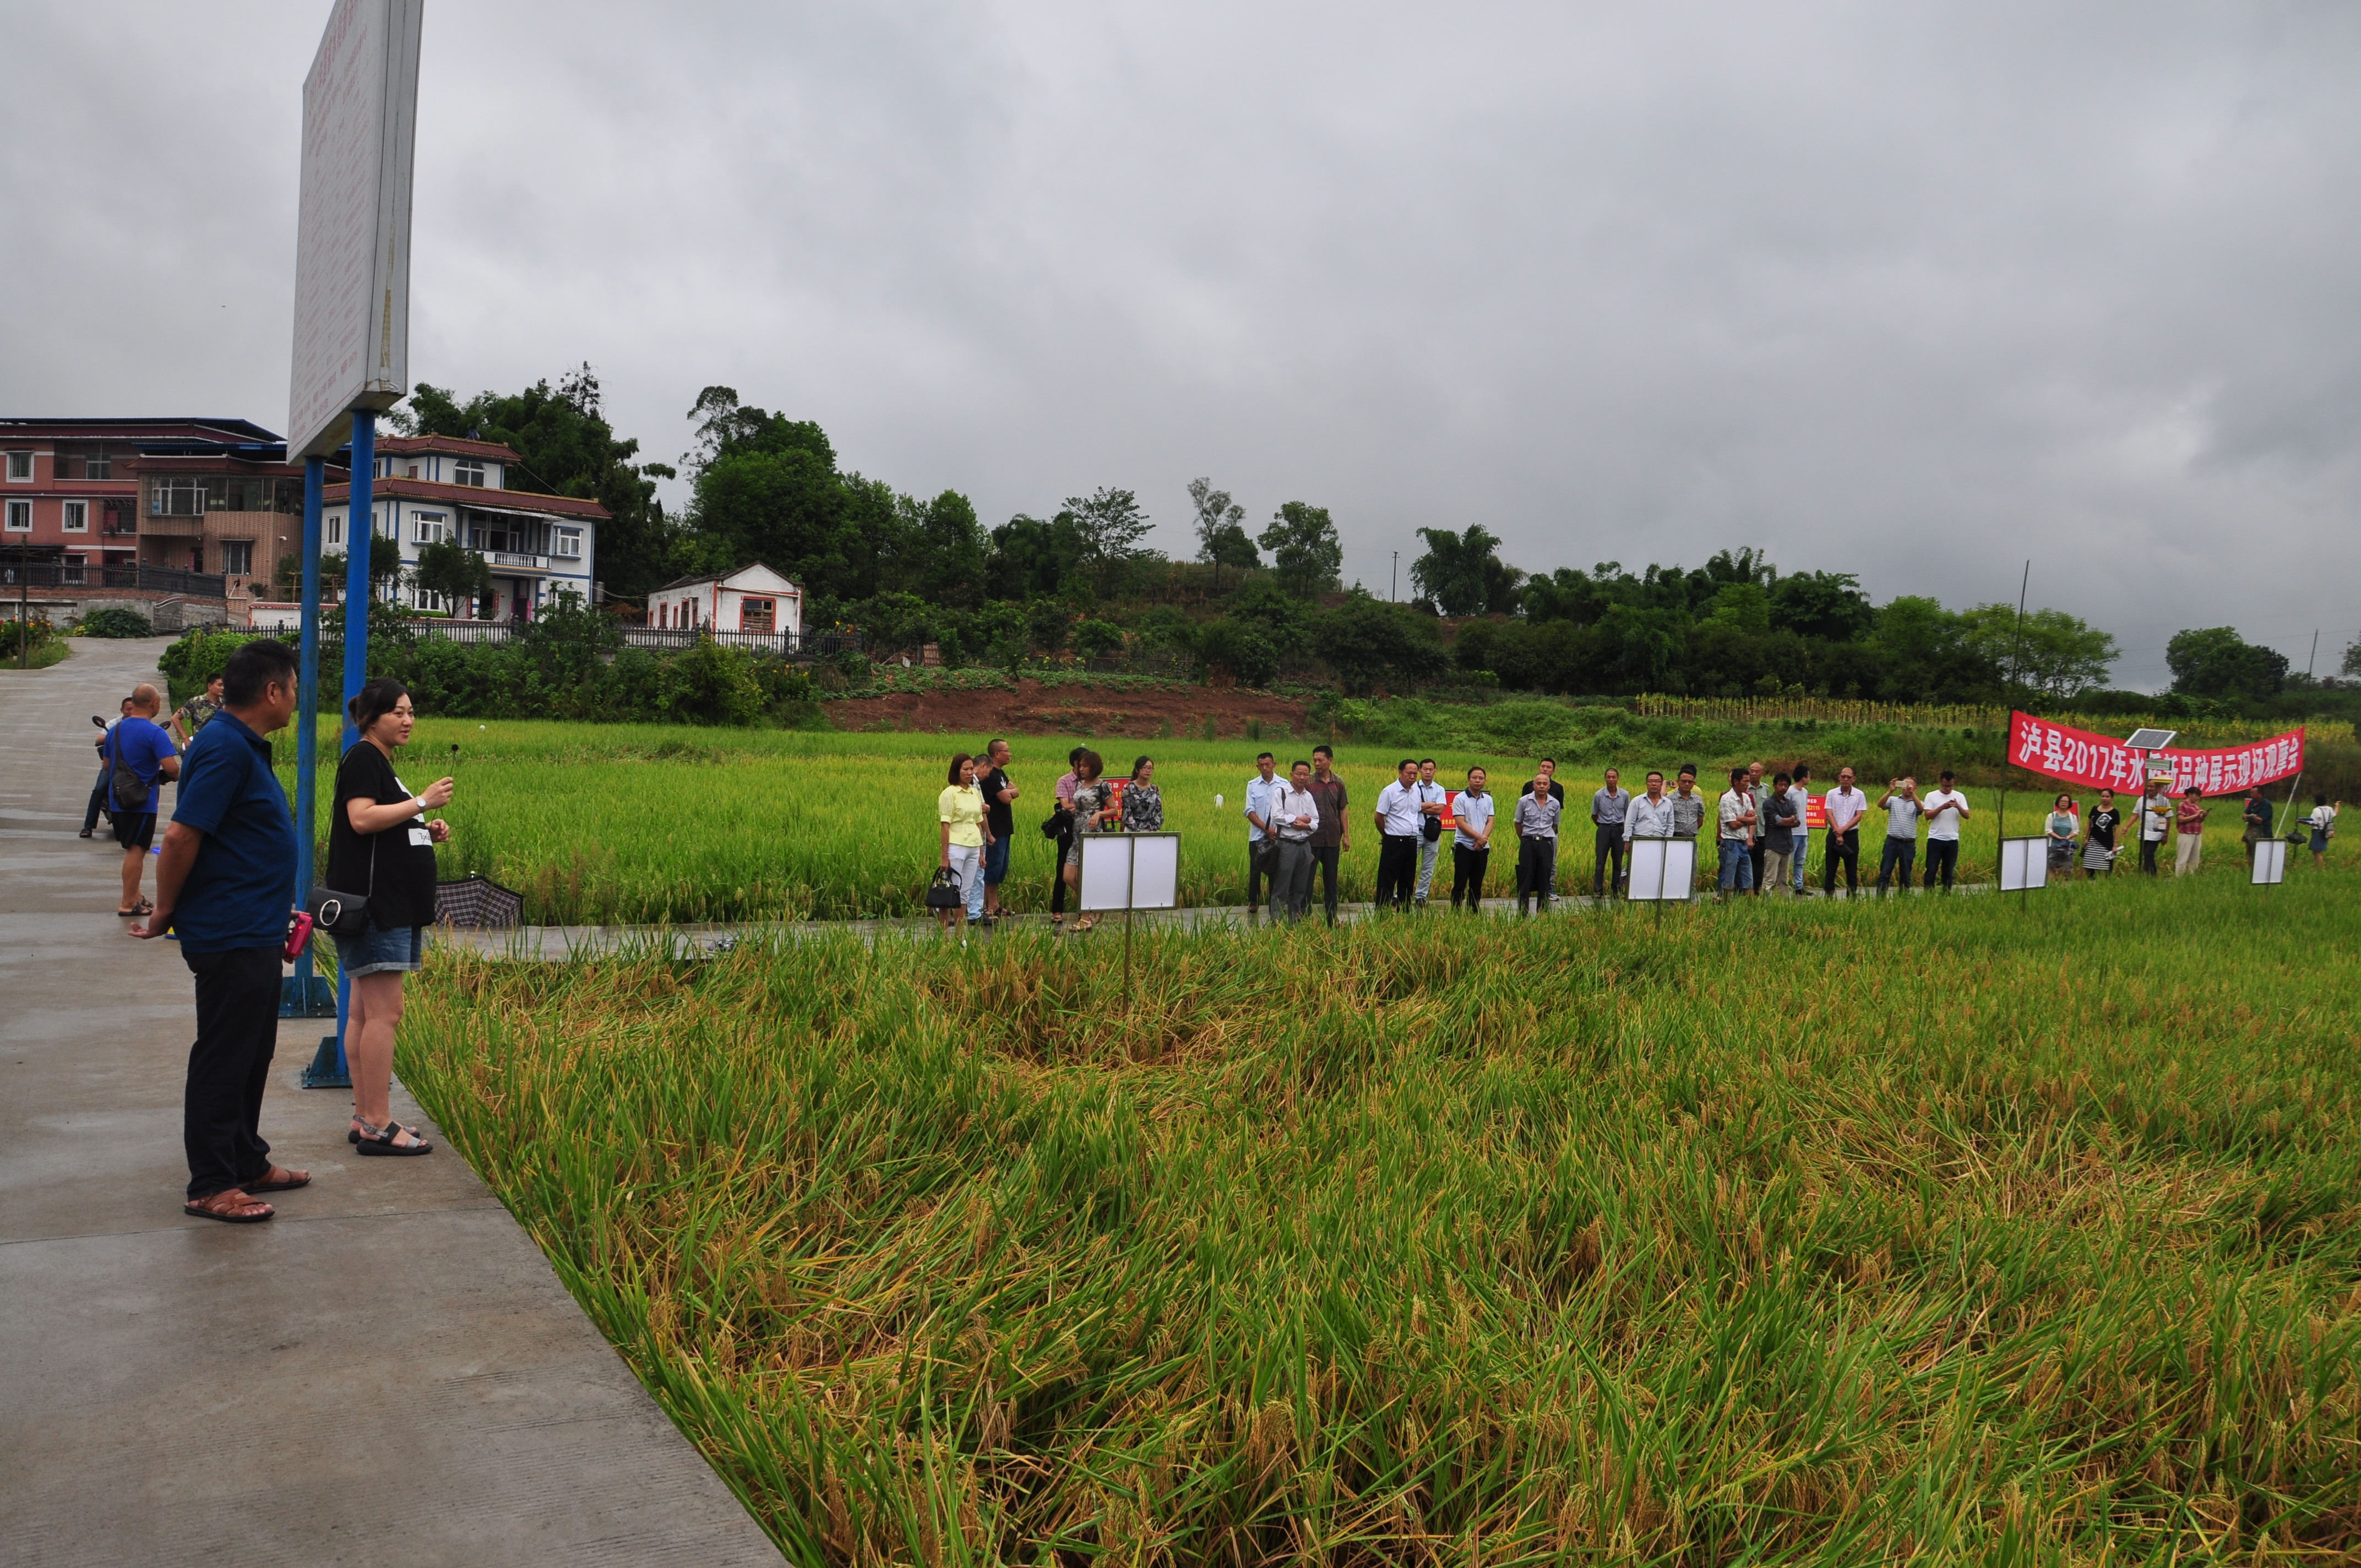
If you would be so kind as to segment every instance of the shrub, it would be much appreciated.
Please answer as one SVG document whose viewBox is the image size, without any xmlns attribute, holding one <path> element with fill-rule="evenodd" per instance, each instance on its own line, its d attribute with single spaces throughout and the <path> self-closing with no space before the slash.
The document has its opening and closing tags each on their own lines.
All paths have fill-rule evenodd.
<svg viewBox="0 0 2361 1568">
<path fill-rule="evenodd" d="M 1279 671 L 1279 649 L 1256 621 L 1226 616 L 1208 623 L 1199 634 L 1196 649 L 1200 662 L 1209 678 L 1224 675 L 1242 685 L 1257 687 L 1269 682 Z"/>
<path fill-rule="evenodd" d="M 232 652 L 257 634 L 218 628 L 193 628 L 186 631 L 159 657 L 158 667 L 166 674 L 171 705 L 176 707 L 201 692 L 209 679 L 222 672 Z"/>
<path fill-rule="evenodd" d="M 83 617 L 79 627 L 80 633 L 84 636 L 115 639 L 146 638 L 155 635 L 151 622 L 147 616 L 126 607 L 110 606 L 91 612 Z"/>
<path fill-rule="evenodd" d="M 1072 629 L 1070 641 L 1074 653 L 1087 663 L 1104 657 L 1121 649 L 1125 640 L 1122 629 L 1111 621 L 1094 618 L 1080 621 Z"/>
</svg>

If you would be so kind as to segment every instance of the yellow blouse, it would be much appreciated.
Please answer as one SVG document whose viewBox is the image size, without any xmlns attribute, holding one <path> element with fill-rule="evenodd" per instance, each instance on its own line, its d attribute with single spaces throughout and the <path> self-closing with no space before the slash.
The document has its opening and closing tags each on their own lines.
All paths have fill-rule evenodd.
<svg viewBox="0 0 2361 1568">
<path fill-rule="evenodd" d="M 939 796 L 939 820 L 950 825 L 949 842 L 954 846 L 981 848 L 984 843 L 983 828 L 986 807 L 980 786 L 947 784 Z"/>
</svg>

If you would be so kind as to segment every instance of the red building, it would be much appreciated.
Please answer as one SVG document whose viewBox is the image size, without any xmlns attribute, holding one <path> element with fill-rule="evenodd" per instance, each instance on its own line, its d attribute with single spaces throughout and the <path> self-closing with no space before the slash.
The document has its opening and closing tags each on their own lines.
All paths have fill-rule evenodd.
<svg viewBox="0 0 2361 1568">
<path fill-rule="evenodd" d="M 281 556 L 300 554 L 302 474 L 275 433 L 242 419 L 0 419 L 0 543 L 9 560 L 32 565 L 34 582 L 70 600 L 82 589 L 178 590 L 198 598 L 222 597 L 231 620 L 243 622 L 245 604 L 268 596 Z M 222 582 L 180 583 L 179 574 Z M 139 573 L 142 566 L 171 574 Z"/>
</svg>

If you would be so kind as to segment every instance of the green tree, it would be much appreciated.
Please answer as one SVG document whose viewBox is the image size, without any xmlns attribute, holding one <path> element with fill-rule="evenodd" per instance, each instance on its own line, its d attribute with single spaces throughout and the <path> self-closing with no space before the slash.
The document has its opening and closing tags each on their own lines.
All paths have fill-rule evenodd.
<svg viewBox="0 0 2361 1568">
<path fill-rule="evenodd" d="M 2184 696 L 2235 701 L 2260 701 L 2278 695 L 2286 684 L 2289 660 L 2275 650 L 2247 643 L 2233 628 L 2182 630 L 2169 641 L 2165 659 L 2174 677 L 2173 690 Z"/>
<path fill-rule="evenodd" d="M 1104 595 L 1115 568 L 1140 554 L 1140 543 L 1152 525 L 1131 490 L 1103 487 L 1088 498 L 1069 497 L 1060 518 L 1070 520 L 1080 545 L 1079 565 L 1092 576 L 1095 587 Z"/>
<path fill-rule="evenodd" d="M 449 539 L 423 545 L 411 575 L 418 587 L 441 595 L 450 603 L 453 616 L 462 619 L 472 619 L 479 602 L 493 593 L 493 576 L 489 562 L 480 554 Z"/>
<path fill-rule="evenodd" d="M 561 377 L 555 389 L 545 378 L 513 395 L 484 391 L 461 404 L 449 390 L 421 382 L 390 418 L 403 433 L 476 439 L 505 444 L 520 455 L 509 488 L 598 501 L 610 515 L 598 529 L 593 570 L 610 592 L 633 598 L 674 576 L 674 531 L 655 493 L 655 479 L 675 477 L 675 468 L 659 462 L 636 462 L 639 442 L 618 437 L 604 416 L 601 387 L 593 367 L 586 363 Z"/>
<path fill-rule="evenodd" d="M 1437 678 L 1449 668 L 1449 659 L 1439 640 L 1433 620 L 1404 606 L 1379 601 L 1356 589 L 1341 604 L 1316 616 L 1311 624 L 1314 652 L 1335 671 L 1348 693 L 1364 693 L 1382 683 L 1400 689 Z"/>
<path fill-rule="evenodd" d="M 1196 652 L 1199 666 L 1208 682 L 1229 681 L 1250 686 L 1265 685 L 1276 675 L 1280 659 L 1277 648 L 1256 621 L 1234 617 L 1222 617 L 1205 624 L 1198 635 Z"/>
<path fill-rule="evenodd" d="M 1458 534 L 1449 530 L 1422 528 L 1417 531 L 1428 548 L 1412 563 L 1411 573 L 1413 585 L 1445 614 L 1455 617 L 1507 612 L 1512 609 L 1515 590 L 1521 575 L 1503 564 L 1496 553 L 1500 541 L 1479 524 L 1473 524 Z"/>
<path fill-rule="evenodd" d="M 1257 542 L 1272 555 L 1279 583 L 1287 593 L 1305 599 L 1337 588 L 1341 572 L 1343 546 L 1327 509 L 1290 500 L 1281 505 Z"/>
<path fill-rule="evenodd" d="M 1214 566 L 1214 592 L 1220 592 L 1220 568 L 1226 565 L 1247 570 L 1260 565 L 1259 554 L 1243 526 L 1245 509 L 1235 502 L 1228 492 L 1213 488 L 1208 477 L 1193 478 L 1187 488 L 1195 511 L 1200 559 Z"/>
<path fill-rule="evenodd" d="M 2357 638 L 2345 650 L 2339 673 L 2345 677 L 2361 678 L 2361 638 Z"/>
<path fill-rule="evenodd" d="M 399 582 L 404 570 L 399 542 L 374 532 L 371 536 L 369 575 L 372 590 L 380 596 L 387 587 Z M 344 552 L 323 552 L 321 559 L 321 586 L 324 599 L 341 594 L 346 587 L 348 558 Z"/>
<path fill-rule="evenodd" d="M 894 548 L 886 561 L 893 581 L 938 603 L 961 608 L 975 607 L 986 598 L 988 541 L 967 498 L 947 489 L 930 501 L 922 502 L 910 496 L 898 497 L 895 508 L 898 525 Z"/>
<path fill-rule="evenodd" d="M 1854 574 L 1817 572 L 1792 574 L 1779 578 L 1770 589 L 1770 622 L 1773 628 L 1830 641 L 1852 641 L 1867 636 L 1874 622 L 1875 611 Z"/>
<path fill-rule="evenodd" d="M 2035 609 L 2020 619 L 2015 605 L 1993 603 L 1970 608 L 1960 618 L 1967 645 L 2015 688 L 2052 701 L 2068 701 L 2092 688 L 2103 685 L 2119 652 L 2114 637 L 2066 612 L 2050 609 Z"/>
</svg>

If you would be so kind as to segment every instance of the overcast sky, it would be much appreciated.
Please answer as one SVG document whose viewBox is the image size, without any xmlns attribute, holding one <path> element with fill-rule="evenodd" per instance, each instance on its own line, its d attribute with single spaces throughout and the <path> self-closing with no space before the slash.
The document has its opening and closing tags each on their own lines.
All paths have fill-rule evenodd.
<svg viewBox="0 0 2361 1568">
<path fill-rule="evenodd" d="M 1856 570 L 1872 594 L 2010 600 L 2030 556 L 2034 600 L 2084 615 L 2120 637 L 2122 684 L 2156 685 L 2175 629 L 2227 623 L 2304 663 L 2316 627 L 2325 670 L 2361 630 L 2361 6 L 2322 5 L 1251 5 L 429 4 L 419 113 L 411 374 L 467 394 L 595 365 L 618 428 L 668 460 L 688 444 L 684 411 L 710 382 L 826 427 L 844 465 L 916 492 L 961 489 L 990 524 L 1104 484 L 1137 489 L 1171 554 L 1193 552 L 1185 483 L 1208 474 L 1261 521 L 1291 498 L 1332 507 L 1356 576 L 1381 594 L 1421 526 L 1485 523 L 1519 566 L 1679 561 L 1755 543 L 1784 567 Z M 324 0 L 220 7 L 76 2 L 13 7 L 0 119 L 0 278 L 9 302 L 0 414 L 235 414 L 285 429 L 301 85 L 328 9 Z"/>
</svg>

